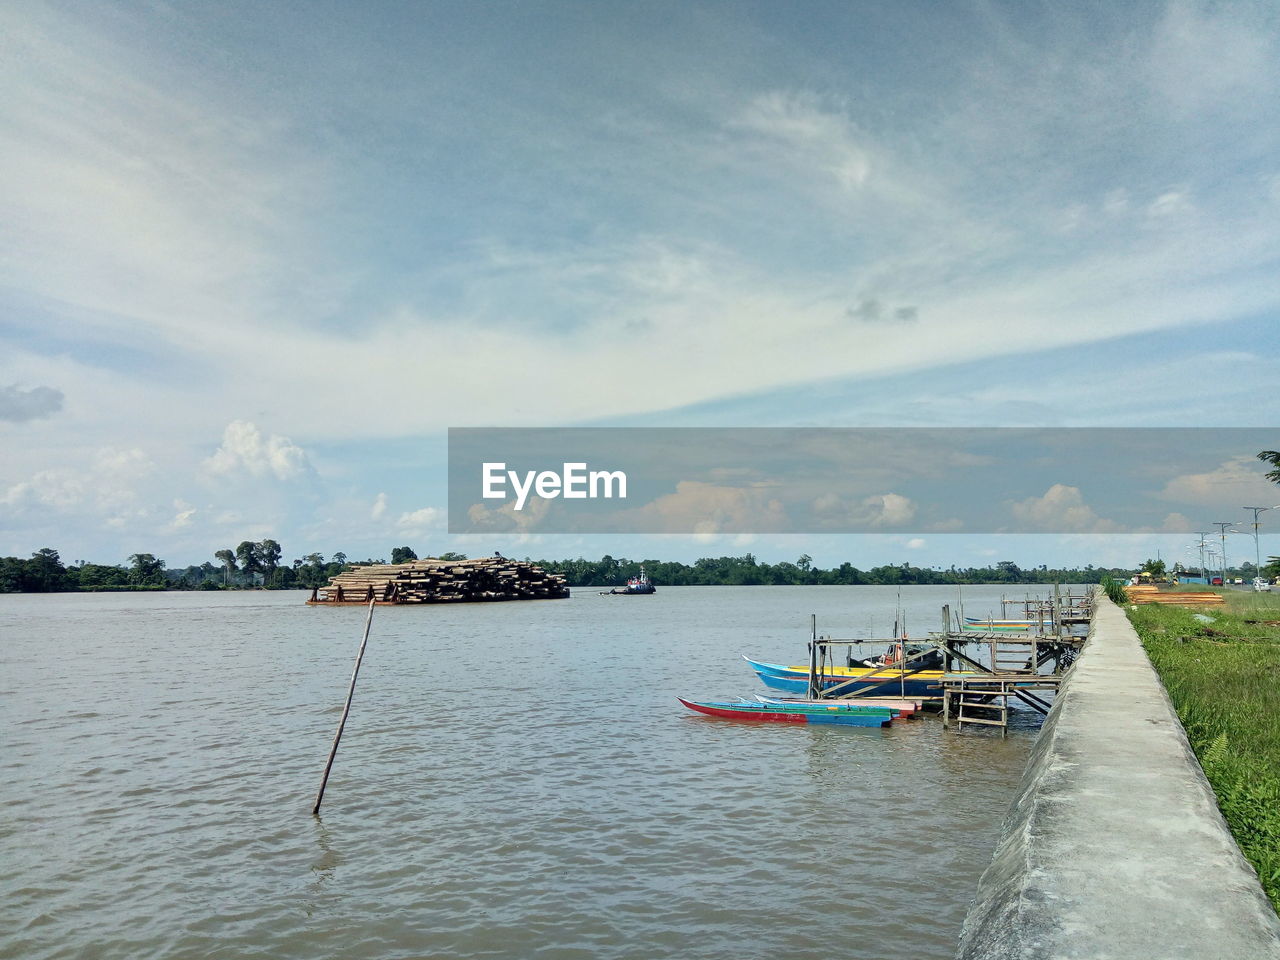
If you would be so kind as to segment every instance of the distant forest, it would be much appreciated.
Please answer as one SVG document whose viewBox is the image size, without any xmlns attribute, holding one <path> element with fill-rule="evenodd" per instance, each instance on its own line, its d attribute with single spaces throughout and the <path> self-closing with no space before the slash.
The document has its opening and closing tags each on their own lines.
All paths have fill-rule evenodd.
<svg viewBox="0 0 1280 960">
<path fill-rule="evenodd" d="M 839 585 L 1098 583 L 1105 577 L 1128 577 L 1131 569 L 1089 567 L 1079 568 L 1023 568 L 1009 560 L 988 567 L 921 568 L 908 563 L 883 565 L 862 569 L 847 562 L 829 569 L 814 566 L 807 554 L 792 562 L 766 563 L 749 553 L 735 557 L 702 558 L 690 564 L 674 561 L 617 558 L 554 560 L 525 558 L 547 570 L 565 577 L 570 586 L 620 586 L 643 569 L 657 585 Z M 244 541 L 236 548 L 216 551 L 211 562 L 172 569 L 152 554 L 134 554 L 122 565 L 89 563 L 65 566 L 56 550 L 46 547 L 28 558 L 0 557 L 0 593 L 144 590 L 305 589 L 326 585 L 333 576 L 355 565 L 388 562 L 384 559 L 351 560 L 341 551 L 328 558 L 314 552 L 284 564 L 279 543 L 270 539 L 258 542 Z M 391 550 L 391 563 L 419 559 L 413 549 L 405 545 Z M 449 552 L 436 559 L 465 560 L 463 554 Z"/>
</svg>

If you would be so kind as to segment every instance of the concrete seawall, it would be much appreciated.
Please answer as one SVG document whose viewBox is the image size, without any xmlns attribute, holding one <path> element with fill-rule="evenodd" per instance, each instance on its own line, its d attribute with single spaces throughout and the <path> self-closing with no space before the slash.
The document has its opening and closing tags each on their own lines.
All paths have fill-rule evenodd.
<svg viewBox="0 0 1280 960">
<path fill-rule="evenodd" d="M 957 954 L 963 960 L 1023 958 L 1182 958 L 1236 960 L 1280 959 L 1280 922 L 1229 832 L 1165 692 L 1124 613 L 1102 595 L 1083 652 L 1046 722 L 1031 756 L 991 865 L 981 877 L 976 899 L 965 921 Z"/>
</svg>

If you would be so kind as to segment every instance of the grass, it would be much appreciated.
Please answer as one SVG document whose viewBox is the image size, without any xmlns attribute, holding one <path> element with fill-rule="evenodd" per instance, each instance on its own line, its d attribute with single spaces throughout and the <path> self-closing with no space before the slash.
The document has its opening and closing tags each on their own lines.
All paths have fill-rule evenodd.
<svg viewBox="0 0 1280 960">
<path fill-rule="evenodd" d="M 1227 590 L 1225 606 L 1201 610 L 1157 605 L 1139 606 L 1127 612 L 1169 694 L 1231 830 L 1244 853 L 1257 870 L 1267 895 L 1280 913 L 1280 593 L 1260 594 Z"/>
</svg>

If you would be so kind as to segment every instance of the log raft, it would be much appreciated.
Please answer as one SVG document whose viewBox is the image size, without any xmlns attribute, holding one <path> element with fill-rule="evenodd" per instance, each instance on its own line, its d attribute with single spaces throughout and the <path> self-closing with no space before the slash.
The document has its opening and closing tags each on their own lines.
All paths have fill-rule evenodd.
<svg viewBox="0 0 1280 960">
<path fill-rule="evenodd" d="M 563 577 L 548 573 L 530 563 L 498 557 L 453 561 L 427 559 L 400 564 L 373 564 L 357 566 L 332 578 L 328 586 L 314 589 L 308 604 L 388 604 L 392 605 L 467 602 L 482 602 L 568 598 L 569 590 Z"/>
</svg>

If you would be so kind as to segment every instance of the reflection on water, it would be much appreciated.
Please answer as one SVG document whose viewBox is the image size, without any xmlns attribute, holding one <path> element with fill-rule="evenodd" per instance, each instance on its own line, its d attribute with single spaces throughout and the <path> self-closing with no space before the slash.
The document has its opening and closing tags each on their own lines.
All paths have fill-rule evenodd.
<svg viewBox="0 0 1280 960">
<path fill-rule="evenodd" d="M 603 597 L 583 589 L 571 601 L 378 610 L 351 715 L 327 790 L 322 821 L 309 814 L 362 629 L 363 609 L 307 609 L 297 594 L 0 597 L 0 718 L 8 732 L 0 758 L 0 854 L 7 876 L 0 906 L 0 956 L 31 958 L 164 956 L 594 958 L 828 956 L 837 943 L 856 956 L 949 957 L 969 896 L 986 862 L 1036 731 L 1014 728 L 1007 740 L 920 719 L 878 729 L 732 723 L 696 716 L 680 707 L 674 696 L 729 697 L 764 692 L 738 655 L 802 661 L 811 611 L 837 635 L 893 620 L 897 589 L 859 588 L 665 588 L 654 598 Z M 901 599 L 913 624 L 933 623 L 952 594 L 944 588 L 905 588 Z M 984 602 L 972 587 L 965 604 Z"/>
</svg>

